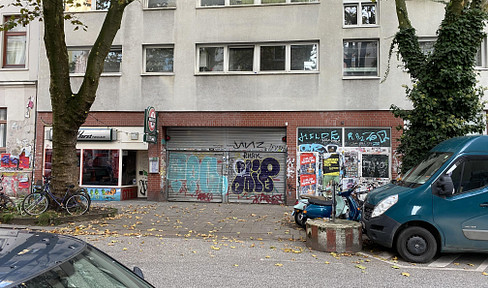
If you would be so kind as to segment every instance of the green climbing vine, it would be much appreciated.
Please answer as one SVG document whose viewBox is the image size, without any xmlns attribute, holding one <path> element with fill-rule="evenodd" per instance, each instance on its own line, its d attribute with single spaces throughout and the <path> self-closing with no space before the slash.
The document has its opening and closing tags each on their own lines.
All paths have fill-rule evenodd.
<svg viewBox="0 0 488 288">
<path fill-rule="evenodd" d="M 403 131 L 397 151 L 403 155 L 401 169 L 405 172 L 423 159 L 428 151 L 440 142 L 451 137 L 461 136 L 472 133 L 481 133 L 485 127 L 485 121 L 483 115 L 484 103 L 482 99 L 484 90 L 477 85 L 477 74 L 474 68 L 478 49 L 484 36 L 483 30 L 488 14 L 482 9 L 475 5 L 467 6 L 458 16 L 446 9 L 446 14 L 437 33 L 437 39 L 432 53 L 422 53 L 414 27 L 401 28 L 395 36 L 390 51 L 390 58 L 394 47 L 397 47 L 397 51 L 410 75 L 413 83 L 411 87 L 405 86 L 407 98 L 412 102 L 413 110 L 406 110 L 392 104 L 390 108 L 395 117 L 402 118 L 405 122 L 405 126 L 396 128 Z"/>
</svg>

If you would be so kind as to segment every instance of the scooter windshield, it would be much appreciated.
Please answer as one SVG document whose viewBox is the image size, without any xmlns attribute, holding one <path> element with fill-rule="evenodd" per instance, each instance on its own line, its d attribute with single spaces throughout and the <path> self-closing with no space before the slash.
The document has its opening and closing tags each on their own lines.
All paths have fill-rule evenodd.
<svg viewBox="0 0 488 288">
<path fill-rule="evenodd" d="M 397 184 L 401 186 L 412 187 L 416 187 L 421 185 L 428 181 L 434 173 L 436 173 L 441 166 L 452 156 L 452 153 L 444 152 L 433 152 L 428 155 L 428 157 L 415 167 L 410 170 L 402 180 Z"/>
</svg>

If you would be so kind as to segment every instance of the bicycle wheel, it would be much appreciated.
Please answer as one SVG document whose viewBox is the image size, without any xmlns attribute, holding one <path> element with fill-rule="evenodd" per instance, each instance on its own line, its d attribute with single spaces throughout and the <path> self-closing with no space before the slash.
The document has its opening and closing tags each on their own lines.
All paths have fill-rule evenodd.
<svg viewBox="0 0 488 288">
<path fill-rule="evenodd" d="M 78 194 L 84 195 L 88 200 L 89 205 L 91 205 L 91 198 L 86 188 L 82 188 L 78 190 L 77 193 Z"/>
<path fill-rule="evenodd" d="M 90 203 L 87 197 L 83 194 L 76 194 L 70 197 L 69 197 L 67 201 L 66 200 L 66 205 L 65 207 L 68 213 L 74 216 L 79 216 L 84 214 L 89 210 L 90 204 Z"/>
<path fill-rule="evenodd" d="M 32 193 L 25 197 L 22 203 L 22 210 L 29 215 L 34 216 L 35 216 L 39 215 L 43 213 L 48 209 L 49 205 L 49 200 L 47 196 L 45 194 L 41 193 Z"/>
<path fill-rule="evenodd" d="M 6 195 L 2 193 L 0 195 L 0 211 L 3 210 L 10 210 L 14 208 L 15 207 L 15 203 Z"/>
</svg>

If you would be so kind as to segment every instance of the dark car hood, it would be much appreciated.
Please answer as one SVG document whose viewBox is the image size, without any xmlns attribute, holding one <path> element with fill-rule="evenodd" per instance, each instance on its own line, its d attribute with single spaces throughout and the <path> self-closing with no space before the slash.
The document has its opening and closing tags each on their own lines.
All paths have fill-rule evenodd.
<svg viewBox="0 0 488 288">
<path fill-rule="evenodd" d="M 82 252 L 86 247 L 85 243 L 75 238 L 67 236 L 21 230 L 5 229 L 0 229 L 0 287 L 8 287 L 9 285 L 21 283 L 42 273 L 43 272 L 68 260 Z"/>
</svg>

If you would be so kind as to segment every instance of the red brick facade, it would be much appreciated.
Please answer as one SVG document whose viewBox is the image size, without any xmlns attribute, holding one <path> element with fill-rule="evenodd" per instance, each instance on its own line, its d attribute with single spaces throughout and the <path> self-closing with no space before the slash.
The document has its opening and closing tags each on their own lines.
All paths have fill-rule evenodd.
<svg viewBox="0 0 488 288">
<path fill-rule="evenodd" d="M 401 134 L 394 128 L 404 123 L 400 120 L 395 118 L 390 111 L 341 111 L 319 112 L 306 111 L 308 112 L 159 112 L 158 116 L 159 130 L 159 137 L 157 143 L 161 143 L 165 136 L 164 127 L 198 127 L 286 127 L 288 154 L 288 159 L 296 159 L 297 127 L 391 127 L 391 134 L 392 152 L 399 144 L 397 140 Z M 84 126 L 144 126 L 144 112 L 91 112 Z M 37 126 L 35 179 L 41 179 L 44 141 L 43 132 L 45 126 L 50 126 L 52 120 L 51 113 L 41 113 L 38 116 Z M 162 186 L 162 174 L 148 174 L 148 200 L 162 201 L 166 199 Z M 164 146 L 160 144 L 149 144 L 148 157 L 160 157 L 160 163 L 166 163 Z M 291 204 L 295 201 L 296 185 L 296 178 L 287 179 L 286 204 Z"/>
</svg>

